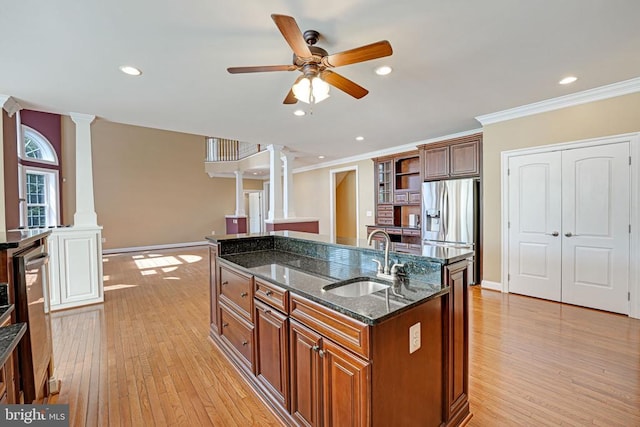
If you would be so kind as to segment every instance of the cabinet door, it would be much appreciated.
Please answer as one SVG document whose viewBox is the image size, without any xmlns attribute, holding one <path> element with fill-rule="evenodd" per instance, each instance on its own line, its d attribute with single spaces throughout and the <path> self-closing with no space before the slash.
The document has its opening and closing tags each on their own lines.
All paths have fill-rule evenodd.
<svg viewBox="0 0 640 427">
<path fill-rule="evenodd" d="M 320 335 L 291 319 L 290 324 L 290 364 L 291 386 L 291 405 L 290 410 L 292 415 L 299 424 L 307 426 L 322 426 L 320 416 L 321 400 L 321 366 L 319 354 L 319 349 L 322 343 Z"/>
<path fill-rule="evenodd" d="M 370 425 L 370 402 L 369 395 L 370 371 L 370 364 L 340 347 L 329 340 L 324 340 L 321 354 L 323 359 L 323 412 L 324 426 L 365 426 Z"/>
<path fill-rule="evenodd" d="M 376 185 L 377 203 L 392 203 L 392 173 L 393 175 L 392 167 L 393 165 L 390 159 L 386 161 L 380 161 L 375 163 L 376 179 Z"/>
<path fill-rule="evenodd" d="M 450 146 L 450 168 L 449 172 L 451 177 L 470 176 L 476 176 L 480 174 L 479 165 L 479 141 L 473 141 L 471 142 L 456 144 Z"/>
<path fill-rule="evenodd" d="M 449 176 L 449 146 L 439 147 L 440 148 L 425 149 L 423 154 L 424 158 L 424 179 L 428 180 L 446 178 Z"/>
<path fill-rule="evenodd" d="M 210 274 L 210 329 L 217 334 L 220 334 L 219 327 L 218 296 L 219 291 L 217 287 L 217 276 L 216 259 L 218 251 L 217 245 L 212 245 L 209 252 Z"/>
<path fill-rule="evenodd" d="M 445 385 L 445 417 L 448 425 L 458 425 L 469 414 L 468 389 L 468 289 L 468 264 L 466 260 L 444 267 L 444 279 L 450 290 L 447 299 L 448 303 L 445 309 L 445 362 L 447 367 Z"/>
<path fill-rule="evenodd" d="M 288 352 L 288 317 L 267 305 L 255 300 L 256 355 L 256 375 L 259 381 L 263 384 L 270 395 L 282 406 L 289 409 L 289 375 Z"/>
</svg>

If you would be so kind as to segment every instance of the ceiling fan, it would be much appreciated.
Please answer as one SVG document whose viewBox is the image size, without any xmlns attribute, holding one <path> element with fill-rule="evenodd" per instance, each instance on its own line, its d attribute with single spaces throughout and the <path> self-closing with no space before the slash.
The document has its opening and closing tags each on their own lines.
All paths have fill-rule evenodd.
<svg viewBox="0 0 640 427">
<path fill-rule="evenodd" d="M 314 30 L 307 30 L 302 34 L 294 18 L 286 15 L 272 14 L 272 19 L 293 51 L 293 63 L 289 65 L 272 65 L 266 66 L 232 67 L 226 69 L 230 74 L 262 72 L 285 71 L 299 71 L 303 73 L 296 80 L 283 102 L 285 104 L 294 104 L 299 100 L 312 104 L 327 99 L 330 85 L 358 99 L 368 94 L 368 90 L 337 73 L 331 71 L 332 68 L 371 60 L 391 55 L 392 51 L 390 43 L 385 40 L 338 53 L 329 55 L 327 51 L 315 45 L 320 34 Z"/>
</svg>

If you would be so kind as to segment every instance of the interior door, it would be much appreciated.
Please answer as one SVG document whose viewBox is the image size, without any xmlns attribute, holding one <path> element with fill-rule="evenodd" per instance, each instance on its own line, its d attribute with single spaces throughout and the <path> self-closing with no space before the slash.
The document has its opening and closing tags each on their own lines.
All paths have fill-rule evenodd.
<svg viewBox="0 0 640 427">
<path fill-rule="evenodd" d="M 262 194 L 259 192 L 252 192 L 248 193 L 249 215 L 249 233 L 260 233 L 262 230 Z"/>
<path fill-rule="evenodd" d="M 517 293 L 555 301 L 561 300 L 561 195 L 560 183 L 561 177 L 561 152 L 547 152 L 513 157 L 509 159 L 508 195 L 509 199 L 509 292 Z"/>
<path fill-rule="evenodd" d="M 563 302 L 620 313 L 629 314 L 629 305 L 627 296 L 629 281 L 630 168 L 629 163 L 629 142 L 567 150 L 562 153 L 563 252 L 562 297 Z"/>
</svg>

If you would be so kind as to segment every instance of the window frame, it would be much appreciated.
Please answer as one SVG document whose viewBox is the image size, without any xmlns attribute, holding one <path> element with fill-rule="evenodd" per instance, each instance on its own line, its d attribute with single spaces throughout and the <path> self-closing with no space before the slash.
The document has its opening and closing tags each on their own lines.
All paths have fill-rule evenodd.
<svg viewBox="0 0 640 427">
<path fill-rule="evenodd" d="M 44 164 L 54 166 L 59 166 L 59 160 L 56 151 L 53 146 L 46 137 L 36 130 L 26 125 L 22 124 L 21 127 L 21 134 L 18 139 L 18 156 L 21 160 L 31 162 Z M 28 136 L 40 146 L 40 149 L 43 153 L 43 158 L 41 159 L 26 156 L 25 147 L 25 137 Z"/>
</svg>

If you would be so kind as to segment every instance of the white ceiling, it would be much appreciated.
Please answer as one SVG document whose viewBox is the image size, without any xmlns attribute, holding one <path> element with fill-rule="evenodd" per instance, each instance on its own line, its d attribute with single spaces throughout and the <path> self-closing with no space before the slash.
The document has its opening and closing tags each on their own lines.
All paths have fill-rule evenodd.
<svg viewBox="0 0 640 427">
<path fill-rule="evenodd" d="M 640 76 L 640 1 L 636 0 L 344 0 L 304 1 L 135 0 L 75 1 L 0 0 L 0 94 L 13 96 L 25 108 L 60 113 L 77 112 L 91 114 L 110 121 L 265 144 L 278 144 L 300 153 L 297 166 L 319 162 L 317 155 L 327 156 L 323 162 L 479 128 L 477 116 L 634 78 Z M 322 34 L 318 44 L 332 54 L 384 39 L 392 44 L 394 56 L 334 69 L 371 92 L 359 101 L 334 88 L 329 99 L 313 107 L 313 113 L 297 118 L 292 111 L 307 104 L 285 105 L 281 103 L 299 72 L 283 72 L 230 75 L 226 67 L 289 64 L 293 53 L 269 16 L 274 13 L 294 16 L 301 30 L 314 29 Z M 135 78 L 122 74 L 117 68 L 124 63 L 142 68 L 143 76 Z M 393 74 L 382 77 L 375 75 L 373 69 L 384 63 L 393 67 Z M 580 79 L 570 86 L 559 86 L 557 80 L 572 73 Z M 362 143 L 354 140 L 359 134 L 366 138 Z"/>
</svg>

